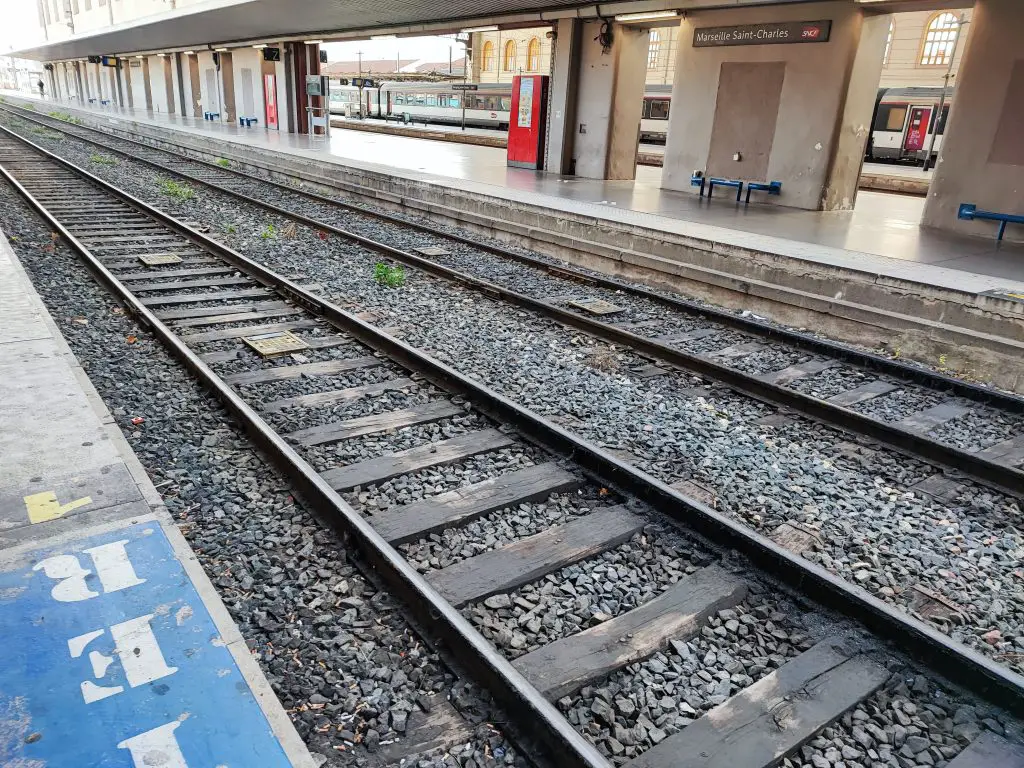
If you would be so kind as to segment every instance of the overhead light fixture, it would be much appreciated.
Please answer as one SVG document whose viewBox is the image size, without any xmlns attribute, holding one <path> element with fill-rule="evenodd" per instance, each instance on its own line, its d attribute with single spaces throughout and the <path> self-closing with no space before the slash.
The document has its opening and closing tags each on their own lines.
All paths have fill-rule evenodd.
<svg viewBox="0 0 1024 768">
<path fill-rule="evenodd" d="M 217 47 L 213 49 L 216 52 L 227 52 L 229 49 L 226 47 Z"/>
<path fill-rule="evenodd" d="M 136 55 L 135 58 L 138 59 L 143 59 L 146 58 L 142 55 Z"/>
<path fill-rule="evenodd" d="M 193 50 L 187 50 L 182 52 L 185 55 L 195 55 L 195 51 Z"/>
<path fill-rule="evenodd" d="M 265 44 L 256 44 L 252 45 L 252 48 L 257 49 L 263 49 L 267 47 L 267 45 Z"/>
<path fill-rule="evenodd" d="M 308 45 L 312 45 L 323 44 L 324 41 L 320 39 L 313 39 L 309 40 L 303 40 L 304 44 Z"/>
<path fill-rule="evenodd" d="M 679 17 L 679 13 L 675 10 L 666 10 L 664 11 L 657 11 L 643 12 L 615 15 L 614 21 L 625 22 L 655 20 Z"/>
<path fill-rule="evenodd" d="M 467 28 L 460 30 L 465 33 L 484 32 L 498 31 L 498 25 L 488 25 L 484 26 Z"/>
<path fill-rule="evenodd" d="M 379 35 L 371 35 L 369 40 L 384 40 L 397 39 L 397 34 L 381 34 Z"/>
<path fill-rule="evenodd" d="M 168 54 L 166 53 L 157 53 L 157 54 L 159 57 L 166 58 Z"/>
</svg>

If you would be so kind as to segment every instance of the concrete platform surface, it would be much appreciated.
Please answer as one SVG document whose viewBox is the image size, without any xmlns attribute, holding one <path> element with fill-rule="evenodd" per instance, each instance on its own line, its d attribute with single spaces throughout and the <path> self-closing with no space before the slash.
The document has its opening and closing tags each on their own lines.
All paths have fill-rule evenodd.
<svg viewBox="0 0 1024 768">
<path fill-rule="evenodd" d="M 232 125 L 167 114 L 46 99 L 51 108 L 79 110 L 101 120 L 103 115 L 291 155 L 311 161 L 374 172 L 546 208 L 741 249 L 753 249 L 764 253 L 939 288 L 978 294 L 994 290 L 1024 292 L 1024 243 L 961 236 L 921 227 L 924 200 L 904 195 L 862 192 L 853 211 L 814 212 L 771 205 L 736 206 L 727 196 L 709 202 L 692 194 L 660 189 L 661 168 L 639 166 L 635 182 L 605 181 L 557 176 L 506 167 L 503 153 L 493 148 L 375 133 L 334 130 L 329 140 Z M 39 99 L 11 92 L 19 100 L 41 103 Z M 1024 233 L 1008 232 L 1011 239 Z"/>
<path fill-rule="evenodd" d="M 218 596 L 121 433 L 61 335 L 0 232 L 0 638 L 0 766 L 95 766 L 184 768 L 313 766 L 312 760 Z"/>
</svg>

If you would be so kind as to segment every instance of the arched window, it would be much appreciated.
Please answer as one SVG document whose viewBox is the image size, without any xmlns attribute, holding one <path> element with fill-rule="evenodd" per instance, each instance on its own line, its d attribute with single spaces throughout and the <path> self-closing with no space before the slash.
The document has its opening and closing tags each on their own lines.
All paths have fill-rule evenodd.
<svg viewBox="0 0 1024 768">
<path fill-rule="evenodd" d="M 530 40 L 528 44 L 527 61 L 527 70 L 531 72 L 535 72 L 539 70 L 540 66 L 541 45 L 539 39 L 535 37 Z"/>
<path fill-rule="evenodd" d="M 658 30 L 653 29 L 650 31 L 647 64 L 648 69 L 652 69 L 657 67 L 661 45 L 661 36 Z"/>
<path fill-rule="evenodd" d="M 495 47 L 492 41 L 489 40 L 484 43 L 482 61 L 482 69 L 485 71 L 491 71 L 494 69 L 495 61 Z"/>
<path fill-rule="evenodd" d="M 508 40 L 505 44 L 503 52 L 503 70 L 507 72 L 513 71 L 515 67 L 516 55 L 516 43 L 512 40 Z"/>
<path fill-rule="evenodd" d="M 922 45 L 920 60 L 920 65 L 933 66 L 941 66 L 948 65 L 954 54 L 954 49 L 959 23 L 957 18 L 954 14 L 947 12 L 941 12 L 933 16 L 926 28 Z"/>
<path fill-rule="evenodd" d="M 883 56 L 883 66 L 887 66 L 889 62 L 895 27 L 895 21 L 892 19 L 889 26 L 886 44 Z"/>
</svg>

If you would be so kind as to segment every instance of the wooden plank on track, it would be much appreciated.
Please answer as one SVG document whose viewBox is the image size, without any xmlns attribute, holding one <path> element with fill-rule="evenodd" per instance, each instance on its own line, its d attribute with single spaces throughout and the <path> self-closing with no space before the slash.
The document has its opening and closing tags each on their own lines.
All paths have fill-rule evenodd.
<svg viewBox="0 0 1024 768">
<path fill-rule="evenodd" d="M 236 290 L 205 293 L 197 293 L 175 294 L 164 296 L 144 297 L 141 302 L 148 307 L 163 306 L 174 304 L 209 302 L 259 297 L 270 298 L 274 295 L 268 288 L 260 287 Z"/>
<path fill-rule="evenodd" d="M 240 351 L 250 354 L 257 354 L 249 347 L 241 345 L 230 349 L 201 354 L 200 356 L 203 361 L 209 363 L 223 362 L 237 358 Z M 351 340 L 341 336 L 325 336 L 304 339 L 308 345 L 307 351 L 327 349 L 349 344 Z"/>
<path fill-rule="evenodd" d="M 369 521 L 377 531 L 393 545 L 404 543 L 454 525 L 463 524 L 482 516 L 504 508 L 532 501 L 543 501 L 554 493 L 572 490 L 580 484 L 580 480 L 554 463 L 545 463 L 479 482 L 408 504 L 396 506 L 372 516 Z"/>
<path fill-rule="evenodd" d="M 760 351 L 767 345 L 761 342 L 754 341 L 735 345 L 731 345 L 715 351 L 706 354 L 709 357 L 718 360 L 730 361 L 745 357 Z"/>
<path fill-rule="evenodd" d="M 276 301 L 274 302 L 263 302 L 252 305 L 239 304 L 236 312 L 233 307 L 197 308 L 157 313 L 161 319 L 177 319 L 174 325 L 179 328 L 269 319 L 304 313 L 302 309 L 289 305 L 285 302 Z M 199 315 L 200 309 L 208 310 Z"/>
<path fill-rule="evenodd" d="M 646 521 L 620 505 L 600 510 L 491 551 L 461 561 L 426 576 L 428 583 L 453 606 L 458 607 L 481 600 L 493 594 L 507 592 L 567 566 L 610 549 L 628 540 L 643 528 Z"/>
<path fill-rule="evenodd" d="M 764 381 L 781 386 L 786 386 L 797 380 L 820 372 L 838 365 L 838 360 L 812 360 L 797 364 L 764 375 L 760 377 Z"/>
<path fill-rule="evenodd" d="M 977 456 L 988 460 L 1015 467 L 1024 464 L 1024 435 L 1019 435 L 1007 440 L 990 446 L 978 452 Z"/>
<path fill-rule="evenodd" d="M 155 281 L 130 285 L 132 292 L 145 292 L 149 291 L 158 292 L 177 290 L 185 290 L 193 288 L 216 287 L 230 285 L 252 285 L 256 284 L 250 277 L 241 276 L 215 277 L 208 277 L 195 280 L 184 280 L 163 282 Z"/>
<path fill-rule="evenodd" d="M 383 482 L 402 475 L 428 468 L 457 462 L 475 455 L 507 447 L 515 443 L 515 439 L 495 429 L 483 429 L 438 442 L 430 443 L 395 453 L 337 468 L 321 473 L 322 477 L 337 491 L 347 491 L 359 486 L 366 486 Z"/>
<path fill-rule="evenodd" d="M 416 382 L 408 378 L 398 378 L 369 384 L 361 386 L 304 395 L 272 401 L 262 405 L 260 409 L 266 412 L 278 412 L 289 407 L 320 407 L 389 391 L 393 391 L 416 386 Z"/>
<path fill-rule="evenodd" d="M 970 406 L 951 400 L 910 415 L 897 422 L 897 426 L 921 432 L 927 432 L 943 424 L 968 413 L 972 410 Z"/>
<path fill-rule="evenodd" d="M 899 388 L 899 385 L 880 380 L 875 380 L 826 399 L 826 402 L 845 407 L 849 407 L 858 403 L 887 394 Z"/>
<path fill-rule="evenodd" d="M 467 720 L 461 716 L 451 703 L 446 700 L 438 693 L 427 699 L 430 709 L 429 713 L 415 710 L 409 714 L 404 737 L 385 747 L 379 753 L 368 755 L 369 765 L 378 768 L 408 764 L 411 768 L 412 763 L 406 759 L 415 756 L 427 756 L 432 753 L 447 751 L 470 740 L 474 730 Z"/>
<path fill-rule="evenodd" d="M 408 408 L 364 416 L 337 422 L 320 425 L 296 431 L 284 436 L 299 445 L 311 446 L 335 442 L 353 437 L 437 421 L 457 415 L 466 413 L 463 408 L 446 400 L 440 400 Z"/>
<path fill-rule="evenodd" d="M 743 580 L 712 564 L 679 581 L 655 599 L 608 621 L 577 634 L 561 639 L 514 660 L 513 665 L 540 691 L 549 699 L 556 700 L 620 668 L 650 656 L 664 647 L 673 639 L 684 639 L 698 633 L 709 617 L 742 601 L 747 591 Z"/>
<path fill-rule="evenodd" d="M 1024 748 L 1019 744 L 1015 744 L 986 730 L 979 736 L 963 751 L 955 758 L 947 764 L 946 768 L 1024 768 Z"/>
<path fill-rule="evenodd" d="M 370 356 L 360 357 L 300 364 L 275 366 L 259 370 L 233 374 L 223 377 L 226 383 L 237 386 L 284 380 L 304 376 L 327 376 L 357 369 L 382 365 L 381 359 Z"/>
<path fill-rule="evenodd" d="M 316 320 L 305 318 L 298 318 L 294 320 L 269 324 L 255 325 L 188 334 L 183 334 L 181 339 L 187 344 L 205 343 L 238 338 L 259 334 L 313 328 L 319 324 Z"/>
<path fill-rule="evenodd" d="M 159 267 L 152 267 L 142 271 L 122 273 L 115 276 L 121 281 L 128 282 L 155 278 L 186 277 L 209 275 L 219 275 L 230 274 L 239 270 L 228 266 L 216 266 L 218 267 L 194 268 L 178 268 L 166 270 Z"/>
<path fill-rule="evenodd" d="M 841 639 L 831 639 L 819 643 L 713 709 L 678 733 L 663 741 L 626 765 L 630 768 L 768 768 L 809 739 L 822 728 L 869 696 L 889 679 L 889 673 L 884 667 L 848 648 Z"/>
</svg>

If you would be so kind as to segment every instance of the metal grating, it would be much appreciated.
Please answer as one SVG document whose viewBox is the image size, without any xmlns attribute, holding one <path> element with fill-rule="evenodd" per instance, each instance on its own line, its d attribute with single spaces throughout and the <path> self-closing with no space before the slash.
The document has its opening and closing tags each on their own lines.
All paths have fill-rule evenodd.
<svg viewBox="0 0 1024 768">
<path fill-rule="evenodd" d="M 602 299 L 582 299 L 568 301 L 566 305 L 597 315 L 608 315 L 624 311 L 624 308 L 620 307 Z"/>
<path fill-rule="evenodd" d="M 137 257 L 142 263 L 148 266 L 155 266 L 177 264 L 182 262 L 182 258 L 178 256 L 167 254 L 156 254 L 154 255 L 141 255 Z"/>
<path fill-rule="evenodd" d="M 309 345 L 290 331 L 283 331 L 243 337 L 243 341 L 264 357 L 270 357 L 282 355 L 309 349 Z"/>
<path fill-rule="evenodd" d="M 424 247 L 420 247 L 413 249 L 417 252 L 425 256 L 432 257 L 450 255 L 450 251 L 443 248 L 432 246 L 428 246 Z"/>
</svg>

